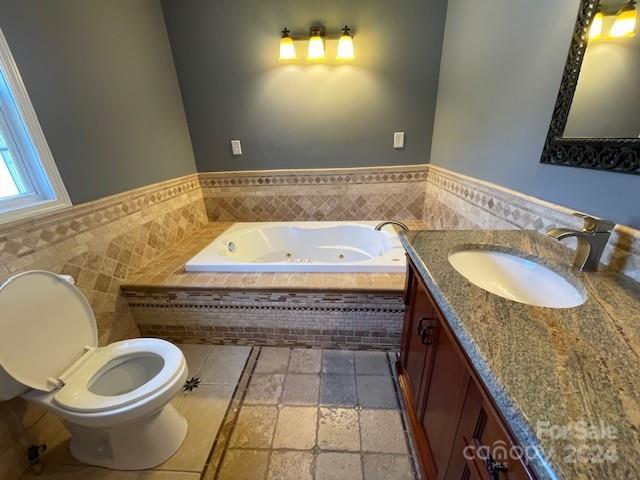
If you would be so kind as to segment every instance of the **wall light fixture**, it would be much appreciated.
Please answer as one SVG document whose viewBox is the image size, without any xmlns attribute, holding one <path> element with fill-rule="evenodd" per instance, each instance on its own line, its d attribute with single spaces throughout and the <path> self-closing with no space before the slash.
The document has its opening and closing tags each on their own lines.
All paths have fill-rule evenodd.
<svg viewBox="0 0 640 480">
<path fill-rule="evenodd" d="M 323 39 L 321 35 L 321 29 L 318 27 L 312 27 L 310 36 L 308 46 L 307 60 L 317 61 L 318 60 L 325 60 L 325 52 L 324 43 Z"/>
<path fill-rule="evenodd" d="M 282 36 L 280 42 L 280 50 L 279 61 L 290 61 L 296 59 L 296 53 L 294 44 L 292 39 L 289 34 L 289 30 L 285 27 L 282 31 Z"/>
<path fill-rule="evenodd" d="M 342 35 L 339 40 L 337 50 L 337 60 L 351 60 L 355 58 L 354 52 L 353 39 L 350 32 L 350 28 L 346 25 L 342 28 Z"/>
<path fill-rule="evenodd" d="M 345 25 L 342 29 L 342 34 L 326 34 L 323 26 L 315 26 L 311 27 L 309 36 L 292 36 L 286 26 L 281 33 L 279 59 L 282 62 L 289 62 L 297 60 L 297 58 L 294 42 L 304 41 L 308 42 L 306 60 L 312 62 L 322 61 L 326 59 L 325 40 L 338 40 L 336 59 L 342 61 L 347 61 L 355 59 L 353 35 L 349 26 Z"/>
</svg>

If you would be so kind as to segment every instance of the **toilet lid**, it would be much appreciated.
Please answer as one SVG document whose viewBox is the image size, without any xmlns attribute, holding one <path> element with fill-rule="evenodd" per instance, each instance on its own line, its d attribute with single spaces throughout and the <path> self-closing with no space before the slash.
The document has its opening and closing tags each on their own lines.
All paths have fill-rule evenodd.
<svg viewBox="0 0 640 480">
<path fill-rule="evenodd" d="M 38 390 L 51 391 L 55 387 L 46 380 L 59 376 L 84 354 L 86 346 L 97 346 L 97 327 L 93 312 L 88 302 L 79 289 L 56 274 L 44 271 L 30 271 L 16 275 L 5 282 L 0 288 L 0 364 L 9 375 L 22 384 Z"/>
</svg>

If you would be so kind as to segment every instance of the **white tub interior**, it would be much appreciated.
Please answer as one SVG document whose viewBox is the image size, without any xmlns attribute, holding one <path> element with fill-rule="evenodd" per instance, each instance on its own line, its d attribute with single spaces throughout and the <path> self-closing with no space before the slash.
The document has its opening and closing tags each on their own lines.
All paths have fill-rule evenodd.
<svg viewBox="0 0 640 480">
<path fill-rule="evenodd" d="M 406 266 L 404 252 L 397 234 L 391 225 L 380 231 L 373 230 L 379 222 L 282 222 L 236 223 L 185 264 L 186 271 L 199 272 L 403 272 Z"/>
</svg>

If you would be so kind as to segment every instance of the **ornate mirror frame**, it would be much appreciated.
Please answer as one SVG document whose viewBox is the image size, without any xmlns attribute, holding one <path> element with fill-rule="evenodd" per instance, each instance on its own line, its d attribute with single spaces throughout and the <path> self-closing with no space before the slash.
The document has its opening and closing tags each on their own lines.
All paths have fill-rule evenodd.
<svg viewBox="0 0 640 480">
<path fill-rule="evenodd" d="M 545 164 L 601 170 L 640 175 L 640 138 L 562 138 L 566 126 L 587 45 L 588 31 L 596 11 L 598 0 L 581 0 L 576 23 L 567 59 L 549 130 L 540 162 Z"/>
</svg>

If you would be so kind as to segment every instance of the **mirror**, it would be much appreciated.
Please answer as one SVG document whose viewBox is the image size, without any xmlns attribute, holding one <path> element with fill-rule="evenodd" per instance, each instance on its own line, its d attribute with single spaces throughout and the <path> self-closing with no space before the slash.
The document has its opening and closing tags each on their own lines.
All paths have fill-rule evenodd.
<svg viewBox="0 0 640 480">
<path fill-rule="evenodd" d="M 640 14 L 635 0 L 582 0 L 561 86 L 541 162 L 551 164 L 614 171 L 624 173 L 640 174 Z"/>
<path fill-rule="evenodd" d="M 582 137 L 597 138 L 640 138 L 640 35 L 635 35 L 635 29 L 629 34 L 626 23 L 633 19 L 619 18 L 620 13 L 629 3 L 625 0 L 601 0 L 589 31 L 587 45 L 563 137 L 568 138 Z"/>
</svg>

